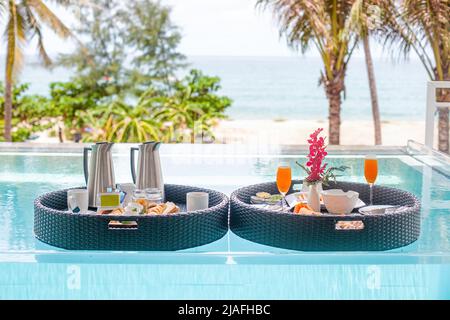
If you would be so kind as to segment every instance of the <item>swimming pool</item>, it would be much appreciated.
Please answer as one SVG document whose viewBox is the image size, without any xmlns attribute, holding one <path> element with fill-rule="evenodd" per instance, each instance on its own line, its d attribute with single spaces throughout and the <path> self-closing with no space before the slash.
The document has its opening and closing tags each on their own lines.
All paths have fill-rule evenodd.
<svg viewBox="0 0 450 320">
<path fill-rule="evenodd" d="M 407 247 L 385 252 L 298 252 L 260 245 L 242 239 L 230 232 L 220 240 L 208 245 L 177 252 L 101 252 L 67 251 L 46 245 L 36 240 L 33 234 L 33 199 L 42 193 L 63 188 L 84 185 L 80 147 L 57 153 L 53 150 L 27 148 L 22 150 L 6 149 L 0 153 L 0 299 L 337 299 L 417 299 L 450 299 L 450 164 L 436 156 L 419 153 L 412 156 L 399 149 L 391 149 L 381 152 L 379 184 L 401 188 L 416 194 L 423 201 L 422 234 L 419 241 Z M 262 150 L 244 146 L 197 145 L 168 145 L 161 148 L 164 175 L 167 183 L 195 185 L 219 190 L 229 194 L 240 186 L 273 180 L 276 166 L 280 160 L 291 162 L 295 177 L 301 178 L 301 171 L 294 163 L 306 153 L 300 149 L 280 147 Z M 330 165 L 346 165 L 351 167 L 345 180 L 363 182 L 363 150 L 343 151 L 331 151 Z M 129 158 L 125 146 L 117 146 L 114 158 L 117 183 L 130 182 Z"/>
</svg>

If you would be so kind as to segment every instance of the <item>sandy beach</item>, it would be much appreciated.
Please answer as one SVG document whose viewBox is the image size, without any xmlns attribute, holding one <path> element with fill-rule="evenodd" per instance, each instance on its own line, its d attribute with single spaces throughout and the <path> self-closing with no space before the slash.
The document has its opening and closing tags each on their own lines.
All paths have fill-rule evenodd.
<svg viewBox="0 0 450 320">
<path fill-rule="evenodd" d="M 309 135 L 316 129 L 320 127 L 324 128 L 326 135 L 328 128 L 328 121 L 292 120 L 283 121 L 263 120 L 227 120 L 220 123 L 215 130 L 215 132 L 218 142 L 229 143 L 246 143 L 265 142 L 273 144 L 301 145 L 305 144 Z M 382 123 L 383 145 L 390 146 L 405 146 L 409 140 L 413 140 L 423 143 L 425 138 L 425 122 L 421 121 L 399 121 L 385 121 Z M 341 145 L 374 145 L 373 123 L 370 121 L 343 121 L 341 129 Z"/>
<path fill-rule="evenodd" d="M 258 143 L 276 145 L 305 145 L 308 138 L 311 133 L 318 128 L 324 128 L 327 135 L 328 125 L 328 121 L 310 120 L 289 120 L 285 121 L 265 120 L 227 120 L 220 122 L 214 130 L 216 138 L 216 143 L 220 143 L 231 144 L 235 143 L 242 144 L 249 144 Z M 410 139 L 424 144 L 425 134 L 425 123 L 422 121 L 399 121 L 385 121 L 382 123 L 383 145 L 388 146 L 405 146 Z M 373 123 L 370 121 L 343 121 L 341 129 L 341 145 L 364 146 L 369 146 L 374 145 Z M 39 138 L 30 142 L 35 143 L 58 143 L 58 137 L 49 136 L 47 132 L 41 132 Z M 436 130 L 436 137 L 435 141 L 437 141 L 437 127 Z"/>
</svg>

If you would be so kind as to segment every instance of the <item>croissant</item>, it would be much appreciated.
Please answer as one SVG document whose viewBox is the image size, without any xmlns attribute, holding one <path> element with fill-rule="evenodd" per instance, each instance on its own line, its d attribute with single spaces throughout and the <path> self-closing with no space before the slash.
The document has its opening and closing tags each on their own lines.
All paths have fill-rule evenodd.
<svg viewBox="0 0 450 320">
<path fill-rule="evenodd" d="M 149 202 L 147 206 L 149 210 L 150 209 L 153 208 L 157 206 L 158 206 L 158 204 L 154 202 Z"/>
<path fill-rule="evenodd" d="M 165 204 L 162 204 L 155 206 L 151 208 L 146 212 L 149 214 L 162 214 L 164 211 L 166 207 L 166 205 Z"/>
<path fill-rule="evenodd" d="M 173 203 L 172 202 L 168 202 L 164 211 L 163 214 L 169 214 L 178 213 L 180 210 L 180 208 Z"/>
</svg>

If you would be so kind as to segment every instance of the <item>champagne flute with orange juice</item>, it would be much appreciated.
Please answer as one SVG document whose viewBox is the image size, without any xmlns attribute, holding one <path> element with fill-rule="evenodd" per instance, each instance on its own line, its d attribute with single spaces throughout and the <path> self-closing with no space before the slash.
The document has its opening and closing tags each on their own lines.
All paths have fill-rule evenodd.
<svg viewBox="0 0 450 320">
<path fill-rule="evenodd" d="M 277 171 L 277 181 L 276 179 L 278 189 L 283 198 L 282 199 L 282 211 L 284 211 L 284 204 L 286 195 L 289 191 L 291 186 L 292 180 L 292 175 L 291 168 L 288 166 L 280 166 Z"/>
<path fill-rule="evenodd" d="M 378 174 L 378 161 L 376 156 L 372 155 L 368 155 L 367 157 L 366 155 L 365 161 L 364 172 L 366 180 L 370 187 L 370 206 L 374 205 L 373 204 L 373 186 L 377 178 Z"/>
</svg>

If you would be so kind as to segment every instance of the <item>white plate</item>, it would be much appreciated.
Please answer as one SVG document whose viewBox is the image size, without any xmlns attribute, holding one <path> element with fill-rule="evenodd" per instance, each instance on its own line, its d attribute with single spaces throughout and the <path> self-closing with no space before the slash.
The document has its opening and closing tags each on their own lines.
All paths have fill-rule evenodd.
<svg viewBox="0 0 450 320">
<path fill-rule="evenodd" d="M 396 206 L 388 205 L 374 205 L 372 206 L 367 206 L 359 209 L 359 212 L 363 214 L 373 214 L 375 210 L 376 211 L 381 211 L 382 214 L 384 211 L 384 210 L 395 207 Z"/>
<path fill-rule="evenodd" d="M 359 198 L 355 206 L 355 209 L 358 209 L 366 206 L 366 204 L 360 199 Z"/>
<path fill-rule="evenodd" d="M 307 197 L 308 193 L 306 192 L 297 192 L 286 196 L 286 201 L 288 204 L 290 208 L 291 208 L 295 207 L 298 203 L 303 202 L 307 202 Z M 366 204 L 360 199 L 359 198 L 355 206 L 355 210 L 366 206 Z M 321 206 L 324 207 L 324 204 L 322 198 L 321 201 Z M 303 198 L 303 200 L 299 199 L 299 196 Z"/>
</svg>

